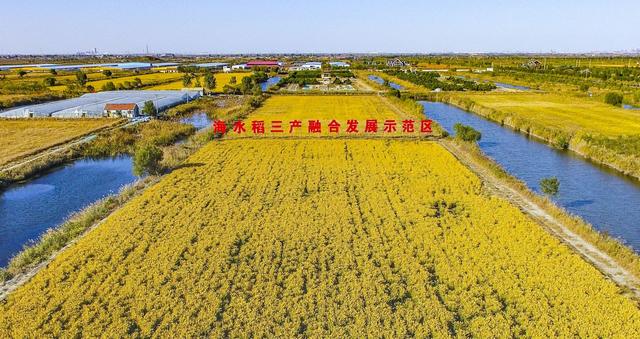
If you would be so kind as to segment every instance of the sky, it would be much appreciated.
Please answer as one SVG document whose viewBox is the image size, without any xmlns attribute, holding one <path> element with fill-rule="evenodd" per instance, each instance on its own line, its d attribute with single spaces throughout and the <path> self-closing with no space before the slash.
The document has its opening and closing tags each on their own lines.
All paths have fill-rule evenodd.
<svg viewBox="0 0 640 339">
<path fill-rule="evenodd" d="M 143 53 L 147 45 L 151 53 L 163 53 L 396 53 L 567 52 L 602 52 L 640 49 L 640 1 L 636 0 L 568 0 L 506 1 L 496 0 L 474 1 L 439 1 L 397 0 L 377 1 L 324 0 L 320 1 L 294 0 L 229 1 L 206 0 L 112 0 L 106 1 L 84 0 L 7 0 L 0 7 L 0 54 L 66 54 L 97 49 L 99 53 Z"/>
</svg>

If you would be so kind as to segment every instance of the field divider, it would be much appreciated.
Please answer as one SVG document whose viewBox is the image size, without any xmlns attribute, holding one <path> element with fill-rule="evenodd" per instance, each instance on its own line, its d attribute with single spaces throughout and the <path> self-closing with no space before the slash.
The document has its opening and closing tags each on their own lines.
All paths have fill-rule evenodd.
<svg viewBox="0 0 640 339">
<path fill-rule="evenodd" d="M 481 178 L 489 191 L 507 200 L 533 219 L 544 229 L 566 245 L 601 272 L 605 276 L 621 287 L 636 300 L 640 300 L 640 279 L 634 274 L 622 266 L 611 256 L 575 232 L 567 225 L 544 207 L 497 176 L 484 164 L 474 159 L 473 156 L 450 140 L 439 140 L 440 144 L 469 169 Z"/>
</svg>

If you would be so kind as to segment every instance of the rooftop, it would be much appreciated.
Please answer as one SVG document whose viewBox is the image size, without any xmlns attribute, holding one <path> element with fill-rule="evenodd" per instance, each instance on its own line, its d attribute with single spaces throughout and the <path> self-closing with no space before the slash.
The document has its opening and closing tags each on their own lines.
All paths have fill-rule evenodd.
<svg viewBox="0 0 640 339">
<path fill-rule="evenodd" d="M 109 103 L 105 105 L 104 109 L 110 111 L 116 111 L 133 110 L 138 106 L 134 103 Z"/>
</svg>

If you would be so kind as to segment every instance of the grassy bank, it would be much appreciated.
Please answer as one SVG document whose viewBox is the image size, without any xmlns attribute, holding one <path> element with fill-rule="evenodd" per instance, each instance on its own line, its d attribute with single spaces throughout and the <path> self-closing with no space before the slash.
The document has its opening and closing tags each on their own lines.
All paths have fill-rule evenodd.
<svg viewBox="0 0 640 339">
<path fill-rule="evenodd" d="M 616 239 L 593 228 L 593 226 L 578 217 L 559 207 L 547 198 L 534 193 L 521 181 L 512 176 L 499 165 L 485 155 L 479 147 L 475 144 L 457 141 L 455 141 L 456 146 L 470 156 L 509 186 L 522 194 L 544 209 L 548 213 L 559 220 L 571 230 L 610 256 L 620 265 L 632 273 L 637 277 L 640 277 L 640 256 L 633 250 Z"/>
<path fill-rule="evenodd" d="M 640 115 L 615 108 L 609 108 L 599 103 L 572 104 L 570 99 L 540 94 L 530 94 L 523 97 L 519 94 L 485 95 L 468 95 L 439 95 L 438 100 L 477 114 L 528 135 L 541 139 L 558 148 L 571 150 L 589 159 L 610 167 L 630 176 L 640 179 L 640 155 L 637 151 L 640 147 Z M 523 103 L 516 108 L 509 104 L 509 100 Z M 501 103 L 501 97 L 507 102 Z"/>
<path fill-rule="evenodd" d="M 94 225 L 107 216 L 145 188 L 158 181 L 158 177 L 146 177 L 133 184 L 123 187 L 118 194 L 109 196 L 102 199 L 89 206 L 83 210 L 71 216 L 65 223 L 54 229 L 49 229 L 35 244 L 25 246 L 23 250 L 14 256 L 10 261 L 6 269 L 0 268 L 0 282 L 8 280 L 19 274 L 23 273 L 49 258 L 55 253 L 67 245 Z"/>
</svg>

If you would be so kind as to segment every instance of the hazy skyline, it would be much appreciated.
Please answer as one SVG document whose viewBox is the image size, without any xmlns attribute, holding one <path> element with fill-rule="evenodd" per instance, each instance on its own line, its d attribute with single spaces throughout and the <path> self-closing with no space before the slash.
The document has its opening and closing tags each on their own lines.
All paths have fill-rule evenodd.
<svg viewBox="0 0 640 339">
<path fill-rule="evenodd" d="M 119 0 L 106 2 L 56 1 L 34 0 L 2 4 L 3 17 L 0 23 L 0 54 L 66 54 L 96 49 L 101 53 L 142 53 L 149 45 L 149 51 L 156 53 L 320 53 L 379 52 L 383 53 L 504 52 L 602 52 L 640 49 L 640 31 L 637 27 L 640 1 L 566 1 L 562 3 L 547 0 L 531 1 L 456 1 L 451 3 L 428 1 L 370 1 L 365 4 L 346 1 L 201 1 L 141 1 L 131 2 Z"/>
</svg>

